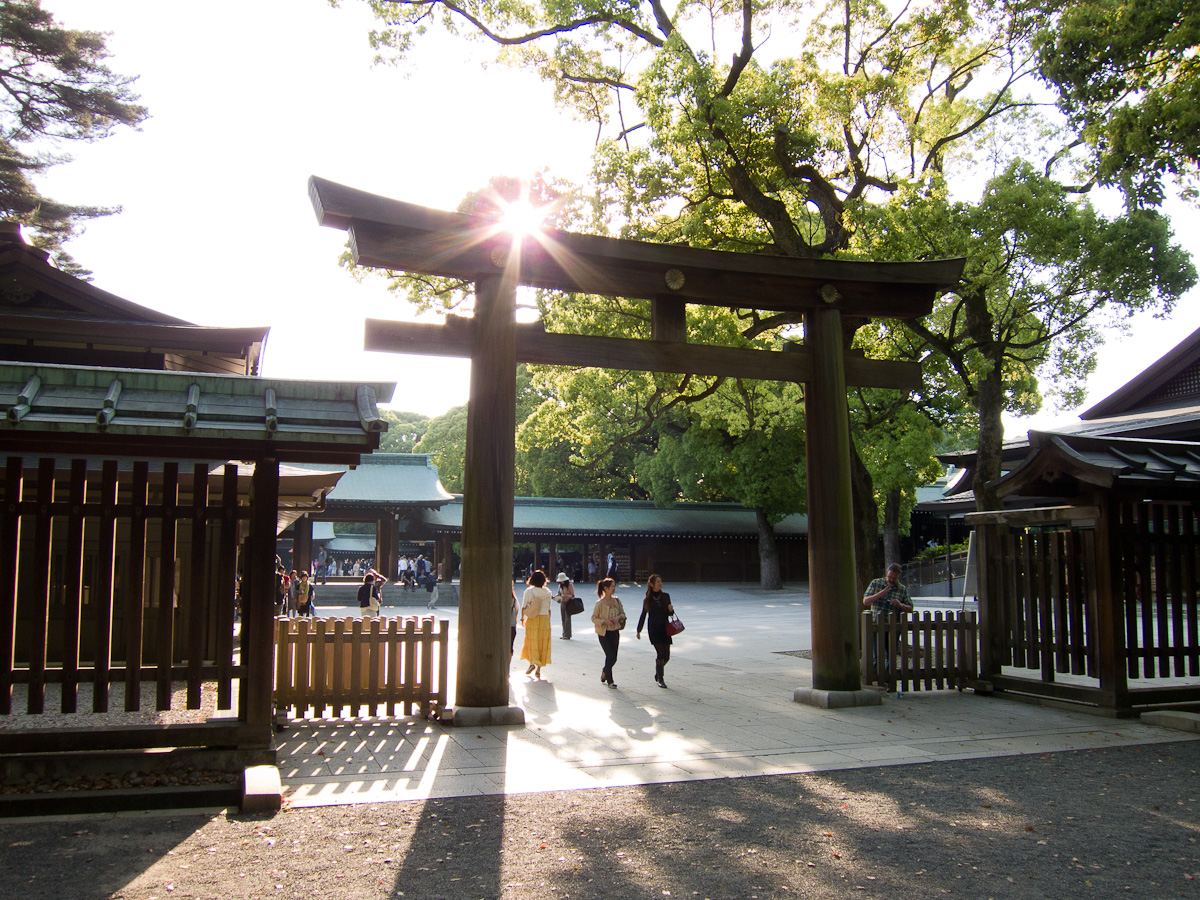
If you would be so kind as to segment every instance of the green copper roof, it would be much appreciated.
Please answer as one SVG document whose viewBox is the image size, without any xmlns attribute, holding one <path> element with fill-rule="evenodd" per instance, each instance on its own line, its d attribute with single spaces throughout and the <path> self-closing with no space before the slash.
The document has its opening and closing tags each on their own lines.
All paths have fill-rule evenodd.
<svg viewBox="0 0 1200 900">
<path fill-rule="evenodd" d="M 437 469 L 428 454 L 376 453 L 365 457 L 354 467 L 319 467 L 324 470 L 344 472 L 335 491 L 328 496 L 330 513 L 345 505 L 359 506 L 394 507 L 398 506 L 435 507 L 451 502 L 454 498 L 440 483 Z"/>
<path fill-rule="evenodd" d="M 282 460 L 340 461 L 373 451 L 387 425 L 378 414 L 377 401 L 388 401 L 396 385 L 385 383 L 357 384 L 290 380 L 184 372 L 0 362 L 0 445 L 13 446 L 37 443 L 51 452 L 59 446 L 77 447 L 103 437 L 109 445 L 123 443 L 145 452 L 157 449 L 174 456 L 184 447 L 196 454 L 248 459 L 268 453 Z"/>
<path fill-rule="evenodd" d="M 755 512 L 738 504 L 681 502 L 669 507 L 660 507 L 645 501 L 593 500 L 518 497 L 514 505 L 514 535 L 517 540 L 545 535 L 556 535 L 560 541 L 569 536 L 583 537 L 626 535 L 631 536 L 752 537 L 758 534 Z M 420 524 L 409 525 L 410 532 L 423 525 L 435 531 L 458 532 L 462 526 L 462 499 L 457 495 L 453 502 L 435 511 L 422 512 Z M 807 535 L 807 516 L 796 514 L 787 517 L 775 525 L 776 535 L 782 537 Z"/>
</svg>

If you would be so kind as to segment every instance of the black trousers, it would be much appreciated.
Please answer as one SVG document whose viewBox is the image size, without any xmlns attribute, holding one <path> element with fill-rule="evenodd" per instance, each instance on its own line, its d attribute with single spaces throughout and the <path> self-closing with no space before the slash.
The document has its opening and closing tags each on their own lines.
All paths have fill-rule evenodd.
<svg viewBox="0 0 1200 900">
<path fill-rule="evenodd" d="M 565 638 L 572 638 L 572 624 L 571 620 L 572 616 L 567 613 L 567 601 L 560 602 L 560 612 L 562 623 L 562 636 Z"/>
<path fill-rule="evenodd" d="M 605 660 L 602 673 L 611 682 L 613 669 L 617 658 L 620 639 L 620 631 L 613 630 L 597 636 L 605 655 Z"/>
</svg>

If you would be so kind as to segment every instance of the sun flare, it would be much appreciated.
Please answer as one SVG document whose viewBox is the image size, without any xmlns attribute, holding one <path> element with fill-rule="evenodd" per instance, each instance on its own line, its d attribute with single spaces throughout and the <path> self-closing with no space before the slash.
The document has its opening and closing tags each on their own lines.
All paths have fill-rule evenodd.
<svg viewBox="0 0 1200 900">
<path fill-rule="evenodd" d="M 540 229 L 549 211 L 548 207 L 536 207 L 525 198 L 521 198 L 506 205 L 500 217 L 500 227 L 517 238 L 522 238 Z"/>
</svg>

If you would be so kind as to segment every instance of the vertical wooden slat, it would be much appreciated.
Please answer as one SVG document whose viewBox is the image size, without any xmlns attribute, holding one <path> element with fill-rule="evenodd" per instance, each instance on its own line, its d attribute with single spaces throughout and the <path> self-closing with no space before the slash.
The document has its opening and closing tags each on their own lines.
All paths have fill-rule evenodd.
<svg viewBox="0 0 1200 900">
<path fill-rule="evenodd" d="M 110 676 L 113 650 L 113 622 L 117 599 L 115 591 L 116 542 L 118 488 L 118 464 L 116 460 L 105 459 L 101 467 L 100 504 L 94 589 L 91 603 L 95 616 L 95 656 L 93 678 L 93 713 L 106 713 L 109 708 Z"/>
<path fill-rule="evenodd" d="M 448 685 L 448 651 L 449 621 L 444 619 L 440 621 L 439 636 L 439 674 L 437 699 L 439 712 L 445 710 L 449 704 Z"/>
<path fill-rule="evenodd" d="M 1070 532 L 1058 531 L 1051 535 L 1049 567 L 1050 580 L 1048 590 L 1052 613 L 1049 625 L 1053 633 L 1053 642 L 1054 670 L 1058 672 L 1066 672 L 1070 670 L 1069 657 L 1069 645 L 1070 635 L 1067 612 L 1068 607 L 1066 567 Z"/>
<path fill-rule="evenodd" d="M 170 710 L 172 695 L 172 669 L 174 661 L 174 625 L 177 543 L 176 526 L 178 514 L 178 462 L 168 462 L 163 465 L 161 489 L 158 582 L 156 589 L 158 613 L 155 657 L 157 690 L 156 705 L 159 710 Z"/>
<path fill-rule="evenodd" d="M 368 651 L 366 661 L 368 668 L 366 683 L 367 691 L 365 701 L 371 716 L 377 715 L 381 700 L 380 689 L 380 674 L 385 661 L 380 638 L 380 621 L 378 617 L 372 617 L 367 623 L 366 635 Z"/>
<path fill-rule="evenodd" d="M 920 626 L 917 630 L 918 638 L 912 642 L 913 648 L 913 666 L 918 671 L 923 670 L 925 689 L 928 691 L 933 689 L 933 674 L 932 670 L 933 658 L 932 649 L 933 623 L 930 611 L 925 611 L 921 616 Z M 914 689 L 918 689 L 918 685 L 914 683 Z"/>
<path fill-rule="evenodd" d="M 1185 673 L 1184 597 L 1183 576 L 1183 557 L 1185 553 L 1183 520 L 1185 517 L 1183 504 L 1173 502 L 1170 506 L 1170 532 L 1169 541 L 1170 551 L 1168 567 L 1170 583 L 1171 635 L 1169 646 L 1173 649 L 1173 674 L 1182 677 Z"/>
<path fill-rule="evenodd" d="M 145 568 L 145 550 L 148 478 L 148 463 L 140 460 L 134 463 L 131 492 L 130 544 L 128 550 L 128 561 L 123 593 L 123 619 L 126 647 L 125 711 L 137 711 L 140 707 L 143 626 L 143 607 Z"/>
<path fill-rule="evenodd" d="M 200 709 L 202 699 L 202 681 L 201 670 L 204 660 L 204 640 L 207 608 L 209 603 L 208 566 L 206 561 L 208 505 L 209 497 L 207 464 L 194 464 L 191 480 L 192 499 L 190 516 L 190 540 L 189 565 L 183 576 L 184 582 L 183 594 L 187 599 L 187 642 L 188 652 L 187 709 Z"/>
<path fill-rule="evenodd" d="M 1053 583 L 1051 573 L 1051 549 L 1056 539 L 1054 532 L 1044 532 L 1039 535 L 1036 549 L 1037 559 L 1036 573 L 1037 585 L 1038 646 L 1041 677 L 1044 681 L 1053 682 L 1055 675 L 1053 612 Z"/>
<path fill-rule="evenodd" d="M 402 675 L 402 638 L 400 633 L 401 617 L 397 616 L 388 619 L 387 646 L 387 654 L 388 666 L 387 683 L 388 687 L 387 696 L 386 715 L 391 717 L 396 715 L 396 708 L 403 682 Z"/>
<path fill-rule="evenodd" d="M 1036 550 L 1035 537 L 1029 533 L 1020 538 L 1021 552 L 1020 557 L 1022 596 L 1022 604 L 1021 609 L 1024 668 L 1038 668 L 1040 663 L 1037 629 L 1038 617 L 1038 594 L 1034 562 Z"/>
<path fill-rule="evenodd" d="M 980 665 L 984 677 L 999 669 L 997 640 L 1002 628 L 999 588 L 1001 563 L 998 530 L 995 526 L 981 526 L 976 528 L 975 534 L 978 545 L 978 573 L 980 590 L 979 607 L 981 619 L 985 623 L 980 645 Z"/>
<path fill-rule="evenodd" d="M 39 462 L 35 517 L 33 559 L 35 589 L 30 603 L 31 613 L 30 662 L 28 696 L 28 713 L 35 714 L 44 712 L 45 684 L 50 600 L 53 508 L 55 485 L 55 459 L 43 458 Z"/>
<path fill-rule="evenodd" d="M 417 676 L 415 646 L 416 648 L 416 635 L 415 631 L 416 619 L 409 617 L 405 623 L 405 683 L 407 687 L 405 695 L 405 715 L 411 715 L 413 706 L 414 694 Z"/>
<path fill-rule="evenodd" d="M 308 716 L 309 710 L 313 703 L 314 687 L 312 660 L 312 654 L 316 636 L 313 628 L 314 620 L 307 618 L 291 620 L 296 624 L 297 636 L 295 666 L 295 680 L 298 690 L 296 705 L 298 716 Z"/>
<path fill-rule="evenodd" d="M 965 640 L 966 644 L 964 659 L 967 673 L 972 679 L 980 674 L 980 667 L 976 655 L 979 644 L 979 624 L 975 612 L 967 613 L 968 619 L 968 628 Z"/>
<path fill-rule="evenodd" d="M 946 615 L 941 611 L 936 611 L 933 617 L 934 625 L 933 658 L 930 662 L 934 669 L 934 683 L 938 690 L 944 689 L 947 665 L 946 664 L 946 640 L 947 634 L 946 623 Z"/>
<path fill-rule="evenodd" d="M 221 514 L 219 536 L 215 550 L 218 554 L 217 583 L 212 592 L 216 613 L 217 708 L 221 710 L 232 709 L 233 651 L 233 638 L 237 584 L 236 567 L 239 523 L 238 508 L 237 464 L 229 463 L 223 468 L 221 495 Z"/>
<path fill-rule="evenodd" d="M 1097 576 L 1089 583 L 1088 592 L 1094 615 L 1090 615 L 1088 624 L 1089 660 L 1094 676 L 1099 678 L 1101 702 L 1114 709 L 1124 706 L 1128 698 L 1128 676 L 1125 664 L 1126 655 L 1124 641 L 1125 633 L 1121 626 L 1121 546 L 1131 538 L 1121 520 L 1124 511 L 1119 508 L 1118 498 L 1110 492 L 1096 492 L 1096 505 L 1102 510 L 1093 533 L 1084 532 L 1086 568 L 1096 572 Z"/>
<path fill-rule="evenodd" d="M 1169 632 L 1169 581 L 1167 565 L 1167 536 L 1166 531 L 1169 526 L 1165 514 L 1165 505 L 1161 503 L 1152 504 L 1154 529 L 1152 534 L 1155 581 L 1154 586 L 1154 611 L 1155 623 L 1153 647 L 1147 646 L 1146 677 L 1154 677 L 1156 661 L 1159 675 L 1165 677 L 1170 673 L 1168 656 L 1170 643 Z"/>
<path fill-rule="evenodd" d="M 1004 531 L 1007 557 L 1005 568 L 1006 579 L 1003 595 L 1007 601 L 1005 605 L 1005 636 L 1008 643 L 1008 649 L 1004 657 L 1004 664 L 1023 667 L 1026 665 L 1024 657 L 1024 626 L 1021 614 L 1023 607 L 1023 578 L 1020 561 L 1022 552 L 1021 535 L 1011 528 Z"/>
<path fill-rule="evenodd" d="M 1142 589 L 1140 562 L 1141 555 L 1138 513 L 1132 503 L 1125 501 L 1119 504 L 1120 516 L 1119 530 L 1113 533 L 1114 552 L 1120 554 L 1123 567 L 1123 577 L 1120 583 L 1124 589 L 1120 599 L 1124 614 L 1126 657 L 1125 665 L 1128 676 L 1134 677 L 1138 674 L 1134 654 L 1139 642 L 1138 629 L 1138 614 Z"/>
<path fill-rule="evenodd" d="M 80 666 L 80 627 L 82 611 L 84 538 L 87 468 L 87 460 L 73 459 L 71 465 L 68 511 L 68 532 L 65 562 L 65 582 L 61 700 L 61 708 L 64 713 L 77 712 L 77 694 Z"/>
<path fill-rule="evenodd" d="M 23 461 L 21 457 L 13 456 L 6 459 L 4 504 L 0 512 L 0 715 L 12 715 L 12 694 L 16 636 L 18 545 L 20 525 L 20 508 L 23 497 Z"/>
<path fill-rule="evenodd" d="M 1083 577 L 1082 536 L 1077 530 L 1073 529 L 1064 534 L 1065 545 L 1066 589 L 1066 603 L 1067 607 L 1065 627 L 1067 631 L 1069 652 L 1068 671 L 1073 674 L 1082 674 L 1086 669 L 1086 650 L 1087 644 L 1084 623 L 1087 596 Z"/>
<path fill-rule="evenodd" d="M 432 644 L 432 632 L 434 621 L 432 617 L 423 619 L 422 626 L 421 681 L 420 699 L 422 715 L 428 718 L 431 712 L 433 671 Z"/>
<path fill-rule="evenodd" d="M 325 706 L 329 692 L 327 686 L 330 675 L 327 648 L 327 620 L 319 618 L 315 620 L 315 632 L 312 656 L 313 701 L 313 714 L 317 717 L 323 717 L 325 713 Z"/>
<path fill-rule="evenodd" d="M 366 650 L 363 639 L 362 618 L 349 619 L 351 640 L 350 672 L 348 698 L 351 716 L 356 717 L 361 716 L 364 654 Z"/>
<path fill-rule="evenodd" d="M 242 624 L 241 659 L 243 678 L 241 694 L 246 701 L 239 712 L 250 733 L 257 735 L 256 740 L 269 741 L 273 730 L 271 675 L 273 649 L 272 630 L 276 598 L 275 584 L 276 532 L 279 494 L 279 478 L 278 461 L 273 456 L 256 459 L 252 483 L 250 533 L 248 539 L 249 551 L 243 567 L 243 585 L 248 587 L 248 596 Z"/>
<path fill-rule="evenodd" d="M 1183 521 L 1184 525 L 1182 554 L 1183 564 L 1183 588 L 1186 608 L 1188 661 L 1188 674 L 1194 677 L 1200 674 L 1200 634 L 1197 633 L 1200 628 L 1200 611 L 1197 606 L 1198 594 L 1196 557 L 1198 549 L 1196 522 L 1196 506 L 1189 503 L 1184 510 Z"/>
<path fill-rule="evenodd" d="M 289 627 L 290 620 L 282 617 L 274 621 L 275 646 L 274 669 L 274 692 L 277 708 L 286 711 L 293 703 L 293 694 L 291 677 L 290 654 L 291 653 Z"/>
<path fill-rule="evenodd" d="M 332 668 L 333 679 L 330 715 L 335 718 L 341 717 L 346 696 L 345 692 L 346 680 L 346 669 L 342 662 L 346 660 L 346 644 L 345 627 L 348 620 L 339 618 L 334 621 Z"/>
<path fill-rule="evenodd" d="M 1154 568 L 1154 547 L 1151 528 L 1149 504 L 1138 504 L 1139 518 L 1139 542 L 1142 552 L 1139 562 L 1139 572 L 1142 578 L 1138 613 L 1141 620 L 1141 639 L 1138 645 L 1138 656 L 1142 661 L 1142 676 L 1151 677 L 1153 673 L 1154 623 L 1154 615 L 1156 587 L 1153 576 Z"/>
</svg>

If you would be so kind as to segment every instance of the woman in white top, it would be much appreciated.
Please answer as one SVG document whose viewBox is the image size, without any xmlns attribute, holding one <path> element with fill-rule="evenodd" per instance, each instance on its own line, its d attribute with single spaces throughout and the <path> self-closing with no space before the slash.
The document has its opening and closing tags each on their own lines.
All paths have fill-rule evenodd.
<svg viewBox="0 0 1200 900">
<path fill-rule="evenodd" d="M 550 613 L 552 601 L 552 594 L 545 586 L 547 579 L 543 571 L 535 570 L 526 581 L 529 586 L 524 593 L 522 601 L 522 619 L 525 629 L 525 636 L 520 658 L 530 661 L 525 674 L 534 674 L 537 679 L 541 679 L 541 668 L 551 663 L 550 626 Z"/>
<path fill-rule="evenodd" d="M 619 598 L 615 596 L 615 581 L 611 578 L 604 578 L 597 585 L 598 600 L 594 607 L 592 621 L 605 657 L 600 677 L 601 683 L 607 683 L 611 689 L 617 687 L 613 679 L 613 671 L 618 653 L 620 638 L 620 630 L 626 625 L 626 616 Z"/>
</svg>

